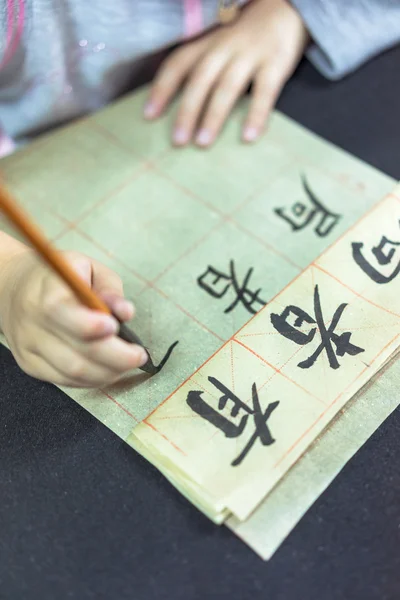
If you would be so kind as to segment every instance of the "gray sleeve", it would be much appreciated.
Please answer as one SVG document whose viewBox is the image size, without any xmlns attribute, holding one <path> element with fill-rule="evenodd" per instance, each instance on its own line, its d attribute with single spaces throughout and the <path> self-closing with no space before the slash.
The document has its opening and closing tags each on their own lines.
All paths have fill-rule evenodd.
<svg viewBox="0 0 400 600">
<path fill-rule="evenodd" d="M 295 9 L 299 12 L 312 38 L 312 43 L 306 53 L 307 58 L 328 79 L 337 80 L 347 75 L 376 55 L 400 43 L 400 0 L 290 0 Z"/>
</svg>

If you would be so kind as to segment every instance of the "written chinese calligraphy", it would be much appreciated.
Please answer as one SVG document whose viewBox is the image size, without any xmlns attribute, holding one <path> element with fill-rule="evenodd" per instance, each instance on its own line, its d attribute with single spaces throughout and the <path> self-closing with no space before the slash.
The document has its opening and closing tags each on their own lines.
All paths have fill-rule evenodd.
<svg viewBox="0 0 400 600">
<path fill-rule="evenodd" d="M 316 196 L 311 189 L 305 177 L 301 177 L 302 184 L 305 194 L 305 201 L 298 201 L 293 204 L 291 208 L 291 213 L 285 208 L 277 208 L 273 211 L 291 226 L 292 231 L 299 231 L 305 228 L 310 224 L 315 223 L 314 231 L 318 237 L 325 237 L 329 235 L 342 216 L 329 210 L 328 210 Z"/>
<path fill-rule="evenodd" d="M 331 369 L 337 369 L 341 367 L 336 356 L 343 357 L 346 353 L 353 356 L 365 351 L 363 349 L 350 343 L 351 332 L 345 332 L 339 335 L 335 332 L 347 304 L 343 303 L 337 308 L 328 327 L 325 325 L 318 288 L 317 284 L 314 289 L 314 318 L 299 307 L 292 305 L 287 306 L 281 314 L 272 313 L 270 317 L 272 323 L 275 329 L 282 335 L 288 339 L 299 345 L 306 345 L 314 339 L 317 329 L 319 330 L 321 341 L 316 350 L 306 359 L 298 363 L 298 367 L 305 369 L 309 368 L 314 364 L 321 353 L 325 350 Z M 301 330 L 302 324 L 317 325 L 313 327 L 306 333 Z M 295 317 L 293 325 L 288 321 L 291 316 Z M 336 349 L 334 351 L 333 343 Z"/>
<path fill-rule="evenodd" d="M 251 291 L 248 286 L 253 272 L 253 268 L 249 269 L 242 282 L 240 284 L 237 276 L 234 262 L 232 259 L 229 264 L 229 273 L 227 274 L 220 271 L 209 265 L 207 269 L 196 281 L 201 288 L 214 298 L 221 299 L 231 291 L 234 296 L 233 300 L 224 311 L 224 313 L 229 313 L 239 304 L 243 305 L 250 314 L 256 314 L 258 305 L 258 310 L 266 303 L 260 298 L 261 287 L 255 291 Z"/>
<path fill-rule="evenodd" d="M 371 251 L 374 260 L 376 264 L 375 267 L 366 257 L 363 251 L 364 245 L 362 242 L 352 242 L 352 254 L 355 261 L 360 268 L 377 284 L 386 284 L 392 281 L 400 272 L 400 241 L 394 241 L 389 239 L 383 235 L 378 245 L 373 247 Z M 383 272 L 388 264 L 393 268 L 386 274 Z M 397 253 L 398 259 L 395 259 Z"/>
<path fill-rule="evenodd" d="M 236 438 L 242 435 L 247 425 L 249 417 L 253 418 L 254 431 L 240 454 L 233 461 L 230 465 L 235 466 L 240 465 L 257 440 L 258 438 L 263 446 L 268 446 L 276 442 L 272 436 L 267 423 L 271 415 L 279 404 L 279 401 L 270 403 L 264 411 L 261 408 L 255 383 L 252 386 L 252 406 L 249 406 L 241 400 L 231 391 L 215 378 L 210 376 L 208 379 L 211 384 L 218 389 L 221 394 L 218 403 L 217 410 L 209 405 L 202 397 L 202 391 L 189 391 L 186 401 L 189 407 L 200 416 L 224 433 L 225 437 L 230 438 Z M 227 405 L 228 401 L 233 404 L 230 411 L 230 418 L 225 417 L 222 413 Z"/>
</svg>

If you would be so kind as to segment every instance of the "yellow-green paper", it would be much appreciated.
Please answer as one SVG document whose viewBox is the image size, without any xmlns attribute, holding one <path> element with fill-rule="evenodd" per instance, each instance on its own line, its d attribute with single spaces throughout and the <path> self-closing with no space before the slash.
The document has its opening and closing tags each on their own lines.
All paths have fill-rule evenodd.
<svg viewBox="0 0 400 600">
<path fill-rule="evenodd" d="M 141 118 L 143 90 L 90 117 L 47 136 L 0 162 L 2 178 L 60 249 L 76 249 L 102 261 L 122 275 L 127 296 L 134 300 L 137 310 L 135 330 L 149 348 L 156 363 L 174 340 L 180 341 L 163 372 L 150 380 L 142 374 L 106 390 L 63 390 L 123 439 L 127 440 L 134 429 L 252 317 L 252 312 L 275 296 L 376 203 L 393 189 L 395 181 L 315 136 L 279 113 L 274 113 L 266 137 L 254 147 L 243 147 L 238 140 L 246 103 L 239 107 L 214 149 L 206 152 L 192 148 L 182 151 L 172 149 L 169 141 L 172 113 L 156 124 L 145 124 Z M 398 366 L 392 365 L 369 390 L 352 400 L 330 426 L 277 485 L 245 523 L 231 518 L 226 524 L 264 558 L 269 558 L 310 506 L 362 444 L 397 405 Z M 232 265 L 240 287 L 248 275 L 245 297 L 238 300 L 232 280 Z M 316 205 L 322 203 L 325 213 Z M 240 377 L 240 367 L 234 375 Z"/>
</svg>

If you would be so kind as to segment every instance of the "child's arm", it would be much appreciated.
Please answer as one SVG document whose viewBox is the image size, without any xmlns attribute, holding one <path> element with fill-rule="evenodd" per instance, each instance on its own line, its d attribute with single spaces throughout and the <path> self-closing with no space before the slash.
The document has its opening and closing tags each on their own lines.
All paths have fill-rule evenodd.
<svg viewBox="0 0 400 600">
<path fill-rule="evenodd" d="M 313 40 L 312 44 L 307 51 L 307 57 L 324 76 L 333 80 L 337 80 L 352 72 L 368 60 L 385 50 L 396 45 L 400 42 L 400 0 L 291 0 L 292 5 L 297 9 L 307 27 Z"/>
<path fill-rule="evenodd" d="M 88 309 L 80 305 L 60 280 L 41 264 L 34 252 L 0 231 L 0 327 L 6 337 L 15 358 L 22 369 L 34 377 L 64 386 L 97 387 L 112 383 L 125 373 L 144 364 L 148 354 L 141 348 L 128 344 L 116 337 L 117 323 L 114 318 Z M 121 279 L 117 275 L 99 263 L 80 254 L 68 254 L 68 258 L 77 271 L 103 298 L 117 317 L 122 320 L 131 319 L 133 312 L 133 306 L 124 299 Z"/>
</svg>

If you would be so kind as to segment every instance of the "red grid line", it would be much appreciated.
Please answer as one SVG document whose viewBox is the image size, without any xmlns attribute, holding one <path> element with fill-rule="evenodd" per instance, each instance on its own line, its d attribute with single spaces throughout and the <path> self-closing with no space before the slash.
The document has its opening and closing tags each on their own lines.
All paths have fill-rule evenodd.
<svg viewBox="0 0 400 600">
<path fill-rule="evenodd" d="M 338 400 L 346 394 L 346 393 L 356 382 L 371 366 L 388 347 L 396 341 L 396 339 L 400 337 L 400 332 L 395 337 L 390 340 L 377 354 L 371 361 L 369 367 L 365 366 L 359 374 L 355 377 L 353 381 L 349 383 L 345 390 L 340 393 L 326 408 L 319 416 L 303 433 L 289 448 L 280 458 L 275 464 L 273 468 L 276 468 L 293 450 L 301 441 L 315 426 L 322 418 L 326 413 L 327 411 L 331 409 Z M 400 350 L 396 350 L 397 353 Z"/>
<path fill-rule="evenodd" d="M 144 283 L 147 289 L 152 288 L 160 295 L 169 300 L 173 304 L 182 312 L 189 317 L 204 330 L 208 332 L 221 341 L 225 343 L 225 340 L 215 332 L 210 329 L 190 313 L 178 303 L 173 300 L 170 296 L 160 289 L 150 281 L 145 278 L 122 261 L 115 255 L 106 249 L 87 233 L 78 228 L 77 230 L 80 234 L 91 242 L 95 246 L 108 256 L 127 270 Z"/>
<path fill-rule="evenodd" d="M 222 347 L 215 351 L 203 364 L 198 367 L 194 373 L 185 380 L 182 383 L 178 388 L 164 399 L 146 418 L 143 422 L 147 423 L 147 419 L 151 417 L 153 413 L 172 397 L 174 394 L 176 392 L 213 359 L 215 355 L 225 347 L 229 343 L 235 339 L 239 336 L 241 331 L 245 328 L 264 310 L 266 310 L 266 307 L 263 307 L 255 314 L 245 323 L 239 329 L 236 333 L 231 336 L 228 340 L 226 340 Z M 289 282 L 273 297 L 271 299 L 268 304 L 272 302 L 281 294 L 287 289 L 306 271 L 308 266 L 293 279 Z"/>
<path fill-rule="evenodd" d="M 192 383 L 201 389 L 204 392 L 210 395 L 214 400 L 218 401 L 219 399 L 219 397 L 211 393 L 205 388 L 203 384 L 199 383 L 198 380 L 194 380 L 194 378 L 191 378 Z M 193 418 L 195 418 L 198 416 L 194 413 L 192 414 Z M 163 417 L 163 419 L 169 419 L 174 417 Z"/>
<path fill-rule="evenodd" d="M 116 255 L 108 250 L 100 244 L 92 237 L 86 232 L 78 227 L 76 230 L 81 236 L 85 238 L 89 241 L 96 247 L 122 267 L 132 274 L 146 285 L 150 285 L 149 284 L 148 280 L 143 277 L 139 272 L 137 272 L 129 266 Z"/>
<path fill-rule="evenodd" d="M 221 222 L 217 224 L 203 236 L 188 250 L 170 265 L 151 282 L 123 262 L 114 254 L 110 252 L 83 230 L 79 228 L 79 223 L 92 212 L 94 208 L 104 203 L 120 191 L 129 183 L 144 173 L 146 169 L 151 169 L 152 165 L 149 161 L 144 167 L 136 171 L 123 183 L 93 206 L 76 221 L 71 222 L 61 217 L 63 221 L 68 224 L 69 229 L 75 229 L 84 237 L 96 246 L 103 252 L 118 263 L 142 281 L 146 287 L 138 294 L 140 295 L 149 287 L 153 287 L 159 293 L 172 302 L 177 308 L 183 312 L 204 329 L 216 337 L 222 342 L 226 341 L 197 319 L 160 289 L 154 284 L 162 275 L 175 265 L 190 252 L 198 246 L 217 228 L 223 224 Z M 274 250 L 272 246 L 270 250 Z M 223 213 L 220 214 L 224 217 Z"/>
<path fill-rule="evenodd" d="M 234 366 L 233 346 L 233 344 L 231 341 L 230 348 L 230 355 L 231 371 L 232 391 L 235 392 L 235 385 Z"/>
<path fill-rule="evenodd" d="M 382 207 L 382 205 L 386 203 L 390 197 L 393 197 L 393 193 L 390 193 L 385 196 L 379 201 L 373 205 L 358 219 L 347 229 L 327 246 L 318 257 L 314 260 L 312 264 L 319 260 L 327 254 L 330 250 L 347 236 L 351 232 L 376 211 Z"/>
<path fill-rule="evenodd" d="M 158 421 L 166 421 L 178 419 L 188 419 L 192 420 L 197 418 L 197 414 L 192 414 L 190 415 L 172 415 L 168 416 L 158 417 Z M 190 381 L 197 387 L 201 388 L 205 392 L 211 396 L 214 400 L 218 401 L 219 398 L 213 394 L 201 384 L 191 376 Z M 261 391 L 266 385 L 270 383 L 275 376 L 280 372 L 274 369 L 272 375 L 262 384 L 257 386 L 258 391 Z M 217 430 L 209 437 L 206 443 L 209 443 L 215 437 L 223 434 Z M 292 356 L 287 362 L 297 354 L 302 348 L 298 348 Z M 251 401 L 251 396 L 250 394 L 244 402 L 247 404 Z M 233 343 L 231 343 L 231 350 L 233 347 Z"/>
<path fill-rule="evenodd" d="M 171 297 L 162 290 L 154 286 L 154 289 L 162 296 L 169 300 L 173 304 L 182 312 L 193 320 L 197 324 L 203 329 L 211 334 L 219 340 L 225 343 L 226 340 L 210 329 L 190 313 L 183 307 L 178 303 L 174 301 Z M 150 287 L 153 287 L 150 282 Z"/>
<path fill-rule="evenodd" d="M 230 214 L 230 219 L 235 219 L 234 215 L 258 197 L 261 193 L 265 191 L 266 187 L 270 187 L 277 181 L 281 178 L 281 176 L 286 174 L 291 161 L 283 164 L 283 166 L 277 169 L 272 176 L 270 176 L 258 186 L 253 190 L 251 194 L 236 206 L 233 209 Z"/>
<path fill-rule="evenodd" d="M 88 120 L 88 124 L 94 129 L 101 133 L 111 141 L 118 149 L 122 150 L 130 156 L 134 157 L 140 161 L 144 162 L 154 164 L 153 161 L 163 159 L 167 155 L 174 149 L 171 145 L 167 145 L 166 148 L 155 154 L 151 156 L 151 158 L 141 155 L 140 152 L 131 147 L 118 137 L 106 127 L 97 122 L 96 118 L 92 116 Z"/>
<path fill-rule="evenodd" d="M 308 395 L 319 402 L 326 406 L 326 403 L 320 398 L 316 396 L 311 392 L 285 374 L 279 368 L 275 366 L 253 350 L 235 338 L 233 341 L 240 345 L 261 361 L 271 368 L 290 382 L 303 391 Z M 292 355 L 287 362 L 289 362 L 293 357 Z M 286 365 L 284 365 L 280 368 L 282 368 Z"/>
<path fill-rule="evenodd" d="M 145 158 L 129 146 L 124 144 L 123 140 L 122 140 L 116 136 L 106 127 L 97 122 L 96 115 L 79 119 L 74 124 L 84 123 L 103 133 L 105 135 L 119 148 L 141 160 Z M 354 193 L 354 186 L 346 180 L 341 180 L 331 171 L 322 169 L 320 165 L 311 158 L 308 158 L 309 164 L 329 178 L 342 185 L 350 191 Z M 284 150 L 285 153 L 291 157 L 289 163 L 295 163 L 299 161 L 303 162 L 303 157 L 289 146 L 278 139 L 272 139 L 271 143 L 276 146 Z M 153 159 L 157 160 L 172 152 L 177 150 L 170 145 L 166 147 L 165 151 L 153 157 Z M 296 122 L 285 115 L 285 118 L 289 120 L 292 124 Z M 68 132 L 68 128 L 63 128 L 61 132 Z M 51 139 L 52 135 L 48 137 Z"/>
<path fill-rule="evenodd" d="M 109 137 L 112 138 L 114 143 L 119 147 L 123 146 L 124 150 L 127 150 L 130 154 L 134 154 L 133 149 L 125 147 L 122 142 L 122 141 L 117 138 L 118 137 L 113 136 L 111 132 L 107 131 L 109 130 L 105 128 L 95 121 L 91 119 L 86 119 L 87 124 L 91 125 L 89 126 L 94 126 L 102 131 L 103 134 L 105 135 L 109 134 Z M 108 397 L 112 400 L 118 405 L 126 412 L 136 420 L 138 420 L 128 411 L 114 399 L 110 396 L 107 394 L 105 395 Z M 54 214 L 57 218 L 62 219 L 62 221 L 67 222 L 69 225 L 70 223 L 68 220 L 64 219 L 57 213 L 53 211 L 52 211 L 50 206 L 47 206 L 48 210 Z M 218 349 L 201 367 L 198 368 L 196 372 L 200 370 L 200 368 L 210 360 L 218 351 Z M 144 278 L 140 276 L 136 273 L 135 274 L 134 272 L 135 276 L 144 281 L 148 284 Z M 112 259 L 113 257 L 116 261 L 121 263 L 122 264 L 122 262 L 118 260 L 118 258 L 112 255 Z M 133 272 L 132 269 L 131 269 L 125 265 L 123 265 L 128 270 L 132 272 Z M 96 244 L 97 245 L 98 245 L 100 249 L 104 252 L 105 250 L 100 245 Z M 393 195 L 398 201 L 399 199 L 398 197 L 393 194 Z M 137 157 L 141 159 L 139 160 L 143 160 L 143 158 L 139 156 Z M 94 243 L 95 245 L 95 240 L 91 240 L 93 244 Z M 111 254 L 106 251 L 106 254 L 109 255 Z M 177 391 L 176 389 L 171 396 Z M 188 316 L 192 316 L 188 313 L 187 312 Z M 184 385 L 185 381 L 181 384 Z M 46 142 L 50 140 L 45 140 L 45 142 Z M 296 279 L 298 278 L 296 277 L 292 282 Z M 167 400 L 166 398 L 163 403 Z M 292 154 L 294 156 L 295 156 L 293 152 Z M 299 268 L 296 264 L 297 268 Z M 289 286 L 285 286 L 285 288 Z M 239 331 L 241 331 L 242 327 Z M 162 435 L 160 431 L 160 435 Z M 333 243 L 335 243 L 338 241 L 336 240 L 337 241 Z M 69 129 L 65 130 L 68 131 L 68 130 Z M 175 182 L 174 182 L 175 184 L 177 183 Z M 288 258 L 286 257 L 285 257 L 286 259 Z M 300 272 L 299 276 L 301 274 Z M 81 122 L 83 121 L 82 119 Z M 214 209 L 215 211 L 215 206 Z M 330 245 L 328 248 L 329 249 Z M 233 337 L 232 335 L 232 337 L 231 340 Z"/>
<path fill-rule="evenodd" d="M 104 394 L 107 398 L 113 402 L 121 409 L 138 423 L 140 423 L 140 420 L 134 415 L 124 406 L 120 403 L 112 396 L 104 390 L 99 388 L 99 391 Z"/>
<path fill-rule="evenodd" d="M 313 168 L 321 173 L 326 177 L 347 188 L 351 193 L 360 192 L 360 190 L 355 188 L 347 179 L 337 175 L 328 169 L 323 169 L 320 164 L 308 156 L 307 161 Z M 303 156 L 296 151 L 289 145 L 281 142 L 280 139 L 273 138 L 272 143 L 284 150 L 288 154 L 291 156 L 293 163 L 299 163 L 304 164 Z M 298 123 L 286 115 L 284 116 L 292 123 L 298 125 Z M 366 197 L 372 199 L 371 194 L 364 194 L 364 190 L 362 190 L 362 194 Z M 319 139 L 321 139 L 315 132 L 311 132 Z M 337 148 L 332 143 L 331 146 L 337 150 Z M 342 153 L 346 152 L 342 149 L 340 149 Z"/>
<path fill-rule="evenodd" d="M 396 195 L 398 194 L 393 192 L 390 194 L 389 195 L 394 197 L 399 203 L 400 201 L 400 197 Z M 397 189 L 396 187 L 395 192 Z"/>
<path fill-rule="evenodd" d="M 305 269 L 283 253 L 281 252 L 272 245 L 267 242 L 260 236 L 252 231 L 242 224 L 238 222 L 232 218 L 228 218 L 227 220 L 231 221 L 236 227 L 255 239 L 262 245 L 276 255 L 283 259 L 292 266 L 296 268 L 297 270 L 301 271 Z"/>
<path fill-rule="evenodd" d="M 282 373 L 282 369 L 294 358 L 294 356 L 302 349 L 300 348 L 291 356 L 287 359 L 285 363 L 279 368 L 281 369 L 276 368 L 276 374 L 275 372 L 271 379 L 272 379 L 274 375 L 278 374 L 278 373 L 284 376 L 286 376 Z M 255 353 L 249 348 L 246 348 L 249 350 L 264 362 L 267 362 L 267 364 L 273 368 L 275 368 L 274 366 L 269 364 L 268 362 L 263 360 L 259 355 Z M 312 288 L 313 288 L 315 284 L 314 275 L 314 271 L 312 268 L 312 264 L 311 266 L 312 284 Z M 376 329 L 376 325 L 375 327 L 357 328 L 352 328 L 352 331 L 358 330 L 369 329 Z M 326 385 L 326 379 L 325 374 L 326 372 L 325 367 L 325 363 L 323 363 L 324 374 L 324 378 L 323 380 Z M 220 433 L 220 432 L 216 431 L 210 438 L 210 440 Z M 364 373 L 366 369 L 364 368 L 358 376 L 359 377 Z M 268 381 L 262 385 L 260 389 L 265 386 Z M 287 379 L 293 383 L 294 383 L 291 379 L 287 377 Z M 371 365 L 365 365 L 368 369 Z M 342 393 L 346 392 L 348 388 L 346 388 L 346 390 Z M 347 328 L 342 329 L 347 331 Z M 247 347 L 243 344 L 240 344 L 245 347 Z M 326 403 L 322 403 L 325 405 L 326 407 Z M 319 420 L 317 419 L 316 423 Z M 302 440 L 302 438 L 305 434 L 301 437 Z M 349 388 L 351 384 L 349 384 Z M 325 410 L 323 414 L 325 414 Z M 378 355 L 376 356 L 379 356 L 379 352 Z M 340 330 L 340 328 L 337 329 Z M 327 396 L 327 394 L 324 395 Z M 328 409 L 330 405 L 329 404 Z M 385 348 L 387 347 L 386 345 Z"/>
<path fill-rule="evenodd" d="M 160 279 L 169 271 L 174 267 L 183 259 L 190 254 L 200 246 L 209 237 L 218 229 L 224 224 L 224 220 L 220 220 L 202 236 L 188 248 L 178 257 L 175 259 L 160 272 L 155 278 L 151 280 L 151 284 L 153 285 Z"/>
<path fill-rule="evenodd" d="M 187 454 L 173 442 L 166 436 L 156 428 L 153 424 L 149 423 L 146 423 L 148 427 L 149 427 L 155 431 L 156 432 L 171 445 L 179 452 L 185 456 L 186 458 L 187 456 Z"/>
<path fill-rule="evenodd" d="M 234 339 L 238 343 L 251 352 L 261 360 L 288 379 L 292 383 L 296 385 L 308 394 L 320 402 L 324 402 L 322 400 L 314 396 L 307 390 L 280 372 L 277 368 L 270 364 L 237 339 L 240 332 L 242 330 L 265 308 L 263 308 L 238 330 L 238 332 L 229 340 L 195 371 L 193 375 L 187 379 L 155 409 L 150 414 L 143 422 L 147 425 L 149 425 L 148 420 L 153 414 L 157 410 L 166 402 L 188 381 L 201 369 L 213 359 L 216 354 L 224 348 L 227 343 Z M 392 194 L 389 194 L 368 211 L 322 253 L 320 257 L 327 253 L 330 248 L 357 226 L 366 219 L 367 216 L 382 206 L 387 199 Z M 302 271 L 275 296 L 276 297 L 283 293 L 283 291 L 293 284 L 310 266 Z M 329 408 L 328 406 L 318 419 L 317 422 Z M 360 377 L 364 370 L 357 376 Z M 316 265 L 313 262 L 311 267 Z M 298 443 L 302 438 L 296 442 Z M 338 281 L 344 286 L 345 285 Z"/>
<path fill-rule="evenodd" d="M 333 404 L 337 402 L 347 391 L 362 375 L 366 370 L 370 368 L 373 363 L 400 337 L 400 333 L 398 333 L 381 349 L 371 361 L 369 366 L 364 368 L 362 372 L 358 374 L 356 378 L 350 383 L 344 391 L 339 394 L 337 398 L 333 402 Z M 400 351 L 399 349 L 394 349 L 394 356 Z M 390 356 L 389 359 L 390 361 Z"/>
<path fill-rule="evenodd" d="M 160 176 L 171 183 L 177 189 L 197 202 L 203 205 L 208 209 L 222 217 L 226 217 L 225 213 L 211 203 L 205 200 L 194 192 L 179 182 L 174 179 L 165 171 L 159 166 L 156 163 L 153 168 L 157 173 Z"/>
<path fill-rule="evenodd" d="M 337 277 L 316 263 L 312 263 L 311 266 L 322 272 L 333 279 L 338 283 L 358 297 L 365 301 L 367 303 L 393 316 L 400 318 L 400 314 L 394 312 L 372 301 L 367 298 L 361 293 L 356 291 L 347 284 L 343 282 Z"/>
<path fill-rule="evenodd" d="M 157 281 L 180 262 L 184 258 L 198 247 L 217 229 L 225 223 L 230 223 L 247 234 L 255 239 L 270 251 L 279 256 L 284 260 L 299 270 L 303 269 L 282 253 L 281 253 L 273 246 L 267 243 L 261 238 L 232 219 L 230 215 L 227 215 L 200 198 L 185 187 L 177 183 L 165 173 L 155 169 L 156 172 L 164 177 L 176 187 L 197 201 L 218 214 L 222 220 L 213 227 L 195 243 L 170 264 L 159 274 L 152 280 L 153 285 Z"/>
<path fill-rule="evenodd" d="M 96 115 L 92 115 L 88 120 L 89 127 L 95 130 L 100 133 L 110 141 L 114 144 L 115 147 L 123 151 L 130 156 L 134 155 L 133 156 L 139 160 L 143 159 L 135 150 L 128 145 L 124 143 L 124 141 L 119 138 L 111 131 L 106 127 L 100 124 L 96 119 Z"/>
<path fill-rule="evenodd" d="M 70 221 L 69 221 L 57 212 L 50 204 L 48 205 L 45 200 L 41 197 L 35 196 L 33 190 L 30 198 L 34 198 L 36 203 L 38 204 L 50 214 L 57 220 L 61 222 L 68 226 L 70 225 Z M 13 187 L 17 199 L 19 195 L 18 192 L 18 183 L 14 189 Z M 26 211 L 30 213 L 29 209 Z"/>
<path fill-rule="evenodd" d="M 142 156 L 133 148 L 127 144 L 121 139 L 117 136 L 108 128 L 104 126 L 96 120 L 96 115 L 92 115 L 88 120 L 88 125 L 102 135 L 112 142 L 114 146 L 120 150 L 124 151 L 128 156 L 132 157 L 132 156 L 138 160 L 142 160 L 146 161 L 146 159 Z"/>
<path fill-rule="evenodd" d="M 138 167 L 134 167 L 134 171 L 125 179 L 108 193 L 97 201 L 90 207 L 81 213 L 78 218 L 70 222 L 71 224 L 71 229 L 77 228 L 80 223 L 89 216 L 97 209 L 109 201 L 123 190 L 134 181 L 149 170 L 149 165 L 146 163 L 144 163 Z"/>
<path fill-rule="evenodd" d="M 164 404 L 175 394 L 198 373 L 205 366 L 232 340 L 229 339 L 219 348 L 203 363 L 187 378 L 156 407 L 153 410 L 142 422 L 148 424 L 147 422 L 156 411 Z"/>
<path fill-rule="evenodd" d="M 267 385 L 279 374 L 281 374 L 280 370 L 273 368 L 273 372 L 271 376 L 262 384 L 257 386 L 257 391 L 258 393 Z M 294 358 L 301 350 L 303 348 L 298 348 L 290 358 L 283 364 L 281 368 L 284 368 L 288 362 Z M 212 434 L 207 442 L 207 443 L 217 436 L 223 433 L 218 430 Z M 251 401 L 252 395 L 250 394 L 244 402 L 247 404 Z M 210 394 L 209 390 L 203 390 L 208 392 Z M 237 444 L 240 442 L 237 440 Z M 264 363 L 266 361 L 261 361 Z"/>
<path fill-rule="evenodd" d="M 182 307 L 176 303 L 174 302 L 175 305 L 186 314 L 201 326 L 208 331 L 214 335 L 216 335 L 221 341 L 225 341 L 222 338 L 207 328 L 200 322 L 196 319 Z M 302 272 L 306 271 L 306 268 L 300 273 L 277 294 L 276 295 L 275 297 L 279 296 L 282 292 L 298 278 L 302 273 Z M 157 287 L 152 285 L 151 282 L 146 282 L 149 286 L 153 287 L 160 293 L 168 299 L 172 301 L 173 302 L 168 296 L 168 295 L 163 292 L 162 291 L 157 289 Z M 159 406 L 160 406 L 166 402 L 181 386 L 179 386 L 176 390 L 165 399 Z M 381 205 L 386 198 L 385 198 L 379 202 L 376 206 L 371 208 L 370 211 L 371 212 L 376 208 Z M 342 237 L 352 229 L 359 223 L 359 221 L 356 223 L 345 232 L 341 237 Z M 144 421 L 147 425 L 147 420 L 155 411 L 158 407 L 152 411 Z M 240 328 L 236 335 L 238 335 L 238 333 L 253 319 L 251 319 L 245 324 L 244 324 L 242 328 Z M 185 380 L 182 384 L 183 386 L 190 378 L 189 376 L 189 378 Z M 208 361 L 206 361 L 196 372 L 206 364 L 207 364 Z M 99 244 L 97 244 L 101 250 L 105 251 L 104 247 L 103 249 Z M 249 350 L 252 351 L 244 344 L 240 344 Z M 212 356 L 209 360 L 219 351 L 217 350 Z M 368 215 L 366 214 L 360 220 L 360 221 Z M 127 270 L 131 270 L 130 268 L 125 265 L 124 266 L 129 269 Z M 234 335 L 229 341 L 233 340 Z M 251 318 L 256 318 L 254 317 L 258 315 L 255 315 Z M 318 400 L 321 402 L 322 402 L 320 399 L 316 398 Z M 325 252 L 330 248 L 328 247 L 326 251 L 325 249 Z M 239 343 L 241 343 L 237 340 L 234 341 L 236 341 Z M 305 391 L 308 393 L 310 393 L 306 390 L 303 391 Z M 138 276 L 135 272 L 134 274 L 137 276 Z M 107 252 L 105 252 L 108 254 L 111 254 Z M 298 386 L 302 389 L 304 389 L 300 387 L 302 386 Z M 117 258 L 115 257 L 113 256 L 113 258 Z M 160 431 L 160 435 L 162 435 Z M 337 239 L 336 242 L 338 241 Z M 343 282 L 338 282 L 341 283 Z M 296 382 L 291 382 L 294 383 Z"/>
<path fill-rule="evenodd" d="M 161 175 L 178 189 L 188 195 L 193 199 L 220 215 L 224 220 L 226 222 L 230 223 L 240 229 L 248 235 L 256 240 L 269 250 L 299 270 L 303 268 L 295 263 L 292 259 L 281 252 L 274 246 L 272 244 L 268 244 L 265 240 L 244 226 L 234 219 L 233 214 L 238 210 L 254 199 L 261 191 L 265 189 L 267 182 L 260 186 L 247 197 L 244 201 L 234 208 L 231 214 L 227 214 L 208 202 L 198 195 L 172 178 L 165 172 L 156 167 L 155 168 L 157 174 Z M 268 180 L 269 186 L 276 179 L 280 177 L 283 171 L 287 169 L 286 163 L 274 176 Z"/>
</svg>

